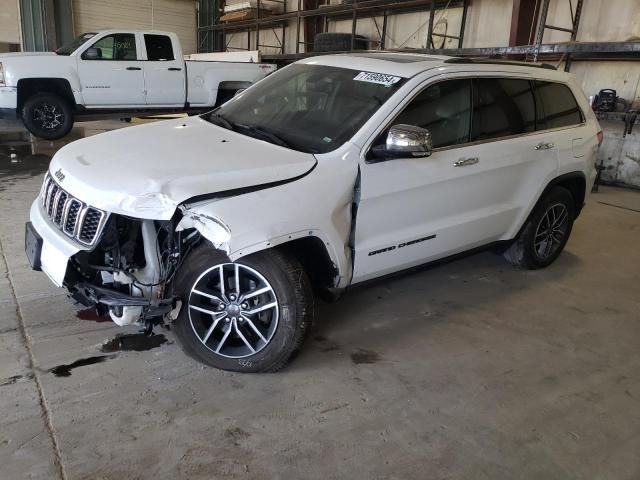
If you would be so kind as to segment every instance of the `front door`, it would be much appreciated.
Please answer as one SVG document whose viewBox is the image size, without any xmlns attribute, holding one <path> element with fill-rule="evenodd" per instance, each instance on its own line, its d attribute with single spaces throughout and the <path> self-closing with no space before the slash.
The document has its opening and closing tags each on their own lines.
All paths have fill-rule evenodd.
<svg viewBox="0 0 640 480">
<path fill-rule="evenodd" d="M 130 107 L 145 106 L 143 63 L 138 56 L 135 34 L 131 33 L 118 33 L 106 35 L 94 42 L 89 48 L 97 49 L 98 58 L 89 58 L 86 51 L 81 55 L 78 61 L 78 69 L 84 102 L 86 107 L 113 107 L 117 106 Z"/>
<path fill-rule="evenodd" d="M 541 152 L 533 147 L 540 141 L 535 133 L 535 108 L 530 82 L 526 80 L 488 78 L 475 80 L 466 78 L 443 81 L 430 85 L 414 98 L 391 124 L 408 124 L 430 129 L 435 149 L 430 157 L 392 159 L 380 161 L 365 160 L 361 165 L 361 197 L 356 219 L 354 283 L 397 271 L 471 249 L 503 238 L 528 204 L 543 181 L 540 177 L 544 170 L 553 171 L 557 166 L 556 153 Z M 385 130 L 376 142 L 384 142 Z"/>
<path fill-rule="evenodd" d="M 178 106 L 183 106 L 186 100 L 185 83 L 186 76 L 185 63 L 182 59 L 176 59 L 170 36 L 155 34 L 143 34 L 147 59 L 144 63 L 145 88 L 147 92 L 146 101 L 147 105 Z"/>
</svg>

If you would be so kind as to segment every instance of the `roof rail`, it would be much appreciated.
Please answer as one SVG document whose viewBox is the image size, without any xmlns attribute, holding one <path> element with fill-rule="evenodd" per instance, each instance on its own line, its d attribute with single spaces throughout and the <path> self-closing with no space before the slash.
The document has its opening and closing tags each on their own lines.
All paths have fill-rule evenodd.
<svg viewBox="0 0 640 480">
<path fill-rule="evenodd" d="M 551 70 L 558 70 L 555 66 L 546 63 L 530 62 L 516 61 L 499 59 L 495 59 L 488 57 L 453 57 L 444 61 L 444 63 L 477 64 L 496 64 L 520 66 L 548 69 Z"/>
</svg>

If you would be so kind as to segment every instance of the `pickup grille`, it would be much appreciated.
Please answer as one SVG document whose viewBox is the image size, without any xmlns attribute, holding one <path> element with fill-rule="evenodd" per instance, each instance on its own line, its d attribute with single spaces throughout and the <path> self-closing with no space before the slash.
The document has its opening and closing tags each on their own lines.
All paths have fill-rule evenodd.
<svg viewBox="0 0 640 480">
<path fill-rule="evenodd" d="M 88 205 L 68 193 L 55 182 L 50 174 L 47 174 L 42 187 L 41 196 L 41 201 L 43 209 L 52 224 L 68 236 L 85 246 L 93 246 L 99 238 L 108 216 L 106 212 Z"/>
</svg>

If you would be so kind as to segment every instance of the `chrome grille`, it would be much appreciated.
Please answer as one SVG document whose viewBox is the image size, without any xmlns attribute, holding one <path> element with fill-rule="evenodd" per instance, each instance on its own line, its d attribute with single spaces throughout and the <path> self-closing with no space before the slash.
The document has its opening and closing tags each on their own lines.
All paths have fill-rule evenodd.
<svg viewBox="0 0 640 480">
<path fill-rule="evenodd" d="M 47 174 L 42 187 L 41 198 L 41 203 L 44 211 L 53 224 L 68 236 L 86 246 L 92 246 L 97 242 L 108 216 L 106 212 L 88 205 L 70 195 L 55 182 L 50 174 Z"/>
</svg>

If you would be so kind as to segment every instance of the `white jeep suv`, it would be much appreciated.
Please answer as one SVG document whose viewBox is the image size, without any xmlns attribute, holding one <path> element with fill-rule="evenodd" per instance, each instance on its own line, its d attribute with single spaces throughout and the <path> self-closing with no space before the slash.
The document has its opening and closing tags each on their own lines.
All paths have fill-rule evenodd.
<svg viewBox="0 0 640 480">
<path fill-rule="evenodd" d="M 118 325 L 137 324 L 151 328 L 160 322 L 174 322 L 174 330 L 185 351 L 200 362 L 223 369 L 248 372 L 278 371 L 296 353 L 310 329 L 314 314 L 313 290 L 336 292 L 361 282 L 480 247 L 502 245 L 511 264 L 532 269 L 546 267 L 560 255 L 594 180 L 596 152 L 603 135 L 586 99 L 573 77 L 543 65 L 393 53 L 365 53 L 308 58 L 281 69 L 208 114 L 114 131 L 72 143 L 55 154 L 26 228 L 26 251 L 33 268 L 43 270 L 57 286 L 65 287 L 76 301 L 108 313 Z"/>
</svg>

